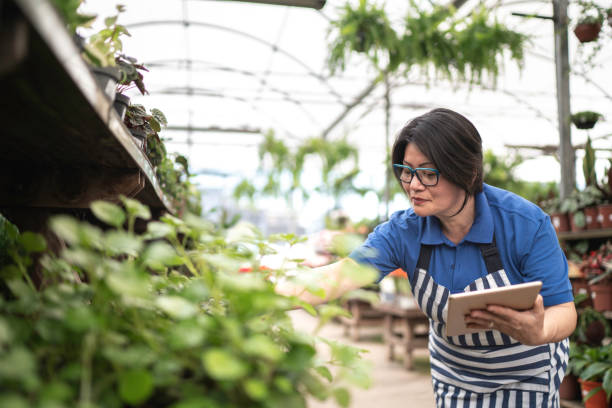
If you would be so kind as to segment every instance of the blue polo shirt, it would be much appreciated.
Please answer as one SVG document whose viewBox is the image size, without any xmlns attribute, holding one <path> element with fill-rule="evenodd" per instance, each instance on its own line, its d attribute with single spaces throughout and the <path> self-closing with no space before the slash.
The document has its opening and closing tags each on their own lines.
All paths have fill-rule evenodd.
<svg viewBox="0 0 612 408">
<path fill-rule="evenodd" d="M 435 281 L 455 293 L 462 292 L 472 281 L 487 275 L 487 270 L 478 244 L 491 243 L 494 233 L 501 260 L 511 284 L 540 280 L 544 283 L 541 292 L 546 307 L 574 300 L 568 274 L 568 264 L 548 215 L 536 205 L 513 193 L 485 184 L 482 192 L 475 196 L 475 220 L 469 232 L 459 244 L 454 244 L 443 234 L 439 220 L 435 216 L 421 217 L 415 214 L 412 208 L 394 213 L 388 221 L 376 227 L 364 244 L 349 255 L 354 260 L 371 265 L 381 272 L 380 279 L 399 267 L 407 272 L 411 279 L 415 270 L 421 244 L 434 245 L 428 271 Z"/>
</svg>

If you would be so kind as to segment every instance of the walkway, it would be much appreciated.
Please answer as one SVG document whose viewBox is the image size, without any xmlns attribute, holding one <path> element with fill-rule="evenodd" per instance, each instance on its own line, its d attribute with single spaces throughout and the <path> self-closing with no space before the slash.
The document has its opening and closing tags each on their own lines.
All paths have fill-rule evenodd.
<svg viewBox="0 0 612 408">
<path fill-rule="evenodd" d="M 391 362 L 387 360 L 386 355 L 387 351 L 386 346 L 375 338 L 378 332 L 375 328 L 363 329 L 363 339 L 358 342 L 353 342 L 343 335 L 343 329 L 340 324 L 330 323 L 318 333 L 323 337 L 336 340 L 365 349 L 370 352 L 363 356 L 372 362 L 373 366 L 372 375 L 373 386 L 366 390 L 353 388 L 351 392 L 352 398 L 351 408 L 431 408 L 435 407 L 430 377 L 428 371 L 427 351 L 425 349 L 414 351 L 416 371 L 408 371 L 403 368 L 400 362 L 396 361 Z M 297 329 L 310 333 L 315 326 L 316 320 L 305 312 L 300 310 L 290 312 Z M 338 408 L 332 399 L 324 403 L 313 401 L 309 403 L 309 408 Z"/>
</svg>

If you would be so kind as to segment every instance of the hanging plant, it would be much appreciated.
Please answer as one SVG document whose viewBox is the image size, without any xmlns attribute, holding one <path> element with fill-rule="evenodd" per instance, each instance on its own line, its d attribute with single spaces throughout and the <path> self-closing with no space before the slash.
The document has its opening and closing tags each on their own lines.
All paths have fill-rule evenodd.
<svg viewBox="0 0 612 408">
<path fill-rule="evenodd" d="M 381 57 L 386 56 L 386 61 L 382 61 L 385 66 L 381 69 L 388 69 L 388 65 L 398 65 L 401 61 L 398 51 L 398 40 L 397 35 L 391 26 L 388 18 L 383 8 L 370 3 L 366 0 L 360 0 L 358 7 L 354 8 L 351 4 L 347 3 L 344 7 L 339 19 L 331 22 L 329 34 L 335 33 L 335 37 L 329 45 L 330 55 L 328 61 L 328 65 L 333 74 L 337 68 L 344 70 L 352 52 L 363 54 L 377 66 L 381 63 Z"/>
<path fill-rule="evenodd" d="M 597 112 L 591 111 L 581 111 L 571 115 L 571 120 L 574 125 L 579 129 L 589 129 L 593 128 L 599 119 L 603 118 L 603 115 Z"/>
<path fill-rule="evenodd" d="M 490 14 L 485 8 L 481 8 L 465 18 L 457 19 L 452 11 L 445 7 L 435 7 L 431 10 L 422 10 L 413 1 L 411 10 L 405 19 L 405 30 L 400 41 L 400 49 L 408 71 L 412 65 L 419 65 L 427 77 L 431 70 L 445 78 L 452 80 L 466 80 L 472 83 L 481 83 L 485 73 L 494 81 L 499 74 L 502 54 L 509 50 L 511 58 L 522 68 L 524 59 L 524 47 L 528 36 L 510 30 L 498 21 L 490 22 Z"/>
<path fill-rule="evenodd" d="M 580 7 L 580 13 L 575 25 L 574 33 L 581 43 L 585 43 L 595 41 L 599 36 L 606 12 L 598 5 L 590 1 L 579 1 L 578 4 Z"/>
</svg>

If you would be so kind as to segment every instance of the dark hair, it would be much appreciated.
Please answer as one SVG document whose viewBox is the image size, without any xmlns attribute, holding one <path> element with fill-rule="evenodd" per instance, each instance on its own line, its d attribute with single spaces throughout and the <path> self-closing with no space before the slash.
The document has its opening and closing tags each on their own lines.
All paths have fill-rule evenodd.
<svg viewBox="0 0 612 408">
<path fill-rule="evenodd" d="M 457 214 L 463 210 L 469 197 L 481 192 L 483 187 L 483 166 L 482 143 L 479 133 L 473 124 L 466 118 L 460 114 L 448 109 L 438 108 L 413 119 L 401 129 L 397 136 L 392 149 L 392 163 L 402 163 L 407 145 L 412 142 L 428 159 L 432 161 L 443 177 L 459 187 L 467 193 L 465 199 Z M 399 183 L 400 169 L 394 168 L 394 174 Z"/>
</svg>

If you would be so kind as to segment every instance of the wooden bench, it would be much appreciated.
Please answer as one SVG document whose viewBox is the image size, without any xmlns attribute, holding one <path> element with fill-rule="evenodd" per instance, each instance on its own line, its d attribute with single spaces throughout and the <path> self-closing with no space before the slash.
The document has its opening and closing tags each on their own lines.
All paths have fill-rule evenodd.
<svg viewBox="0 0 612 408">
<path fill-rule="evenodd" d="M 384 322 L 384 314 L 373 307 L 369 302 L 358 299 L 350 299 L 343 305 L 350 313 L 352 317 L 341 317 L 340 321 L 344 328 L 344 334 L 345 336 L 350 334 L 350 339 L 354 341 L 360 341 L 360 328 L 365 327 L 379 327 L 382 329 Z"/>
<path fill-rule="evenodd" d="M 394 349 L 396 345 L 402 350 L 403 362 L 404 367 L 409 370 L 413 369 L 412 353 L 415 348 L 427 348 L 428 340 L 429 321 L 426 315 L 419 309 L 416 306 L 411 308 L 404 308 L 391 304 L 381 303 L 374 308 L 384 315 L 384 340 L 388 347 L 388 360 L 395 360 Z"/>
</svg>

